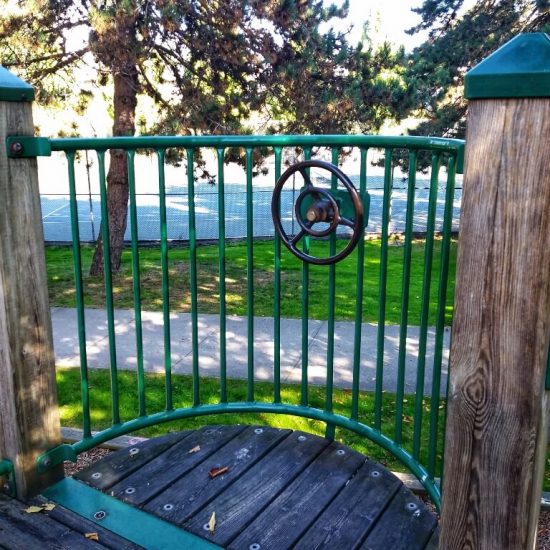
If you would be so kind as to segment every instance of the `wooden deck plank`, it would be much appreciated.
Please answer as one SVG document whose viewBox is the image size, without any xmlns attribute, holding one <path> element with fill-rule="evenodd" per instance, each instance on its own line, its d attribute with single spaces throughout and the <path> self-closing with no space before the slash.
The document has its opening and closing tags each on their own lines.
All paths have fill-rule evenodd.
<svg viewBox="0 0 550 550">
<path fill-rule="evenodd" d="M 340 493 L 316 520 L 298 542 L 295 546 L 296 550 L 302 550 L 346 548 L 352 549 L 358 546 L 384 511 L 388 503 L 402 486 L 400 480 L 376 463 L 368 460 Z"/>
<path fill-rule="evenodd" d="M 268 506 L 230 545 L 230 549 L 239 549 L 259 546 L 263 549 L 279 550 L 290 549 L 331 501 L 337 495 L 365 461 L 365 456 L 333 441 L 276 499 L 274 499 Z"/>
<path fill-rule="evenodd" d="M 434 530 L 437 526 L 437 519 L 420 500 L 415 497 L 407 488 L 401 487 L 361 546 L 361 550 L 372 550 L 386 548 L 394 550 L 424 550 Z"/>
<path fill-rule="evenodd" d="M 36 549 L 43 550 L 103 550 L 107 548 L 100 543 L 85 538 L 83 534 L 76 532 L 65 525 L 59 523 L 44 513 L 25 513 L 26 505 L 18 501 L 0 495 L 0 543 L 9 550 L 32 550 Z"/>
<path fill-rule="evenodd" d="M 49 517 L 75 531 L 83 535 L 87 533 L 97 532 L 101 545 L 111 550 L 143 550 L 142 547 L 129 541 L 102 527 L 96 523 L 92 522 L 60 505 L 56 505 L 54 509 L 46 513 Z M 32 501 L 41 504 L 49 501 L 43 497 L 38 497 Z"/>
<path fill-rule="evenodd" d="M 318 456 L 329 443 L 326 439 L 296 431 L 285 439 L 231 485 L 229 489 L 212 501 L 184 525 L 185 529 L 224 547 L 232 540 Z M 216 515 L 216 527 L 213 533 L 204 529 L 214 511 Z"/>
<path fill-rule="evenodd" d="M 245 426 L 206 426 L 192 433 L 187 437 L 169 448 L 144 465 L 140 470 L 123 479 L 118 483 L 110 488 L 109 494 L 125 502 L 139 506 L 153 498 L 161 492 L 218 450 L 245 429 Z M 195 452 L 191 451 L 199 447 L 201 448 Z"/>
<path fill-rule="evenodd" d="M 73 477 L 101 490 L 106 490 L 125 477 L 140 469 L 148 462 L 161 453 L 185 438 L 193 432 L 182 432 L 170 433 L 161 437 L 145 441 L 134 446 L 111 454 L 91 466 L 76 473 Z"/>
<path fill-rule="evenodd" d="M 261 428 L 250 426 L 192 470 L 181 478 L 144 506 L 144 510 L 177 524 L 181 524 L 223 491 L 236 479 L 251 467 L 284 438 L 292 434 L 291 430 L 285 430 L 268 427 Z M 209 477 L 210 470 L 220 467 L 229 467 L 227 473 L 214 478 Z"/>
</svg>

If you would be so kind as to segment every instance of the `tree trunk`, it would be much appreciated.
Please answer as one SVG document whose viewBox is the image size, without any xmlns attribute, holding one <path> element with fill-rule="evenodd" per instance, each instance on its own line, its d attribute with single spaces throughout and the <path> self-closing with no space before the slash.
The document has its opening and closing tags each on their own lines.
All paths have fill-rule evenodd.
<svg viewBox="0 0 550 550">
<path fill-rule="evenodd" d="M 114 113 L 113 136 L 132 136 L 135 132 L 135 113 L 137 102 L 138 79 L 137 72 L 137 41 L 135 31 L 135 16 L 122 13 L 115 18 L 116 37 L 108 34 L 103 45 L 108 55 L 112 56 L 107 64 L 111 66 L 114 79 Z M 107 177 L 107 204 L 109 223 L 109 246 L 112 272 L 116 272 L 120 268 L 124 237 L 126 230 L 129 192 L 128 181 L 128 169 L 126 155 L 123 150 L 111 150 L 109 171 Z M 90 275 L 103 275 L 103 244 L 100 230 L 90 270 Z"/>
</svg>

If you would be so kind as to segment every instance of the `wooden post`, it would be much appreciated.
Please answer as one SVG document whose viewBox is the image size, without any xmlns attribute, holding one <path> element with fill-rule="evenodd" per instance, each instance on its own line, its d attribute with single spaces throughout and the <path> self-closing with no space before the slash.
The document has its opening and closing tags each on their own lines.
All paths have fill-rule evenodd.
<svg viewBox="0 0 550 550">
<path fill-rule="evenodd" d="M 0 458 L 12 460 L 15 468 L 18 496 L 22 498 L 36 493 L 62 476 L 62 466 L 41 475 L 36 472 L 36 457 L 60 443 L 60 428 L 55 377 L 55 369 L 44 248 L 36 158 L 12 159 L 7 157 L 6 137 L 10 135 L 33 135 L 32 102 L 34 95 L 33 88 L 0 66 L 0 436 Z"/>
<path fill-rule="evenodd" d="M 444 470 L 441 549 L 525 549 L 534 548 L 546 447 L 548 407 L 545 379 L 550 332 L 550 39 L 546 34 L 520 34 L 471 71 L 466 76 L 466 97 L 470 98 L 453 326 L 452 330 L 451 365 Z"/>
</svg>

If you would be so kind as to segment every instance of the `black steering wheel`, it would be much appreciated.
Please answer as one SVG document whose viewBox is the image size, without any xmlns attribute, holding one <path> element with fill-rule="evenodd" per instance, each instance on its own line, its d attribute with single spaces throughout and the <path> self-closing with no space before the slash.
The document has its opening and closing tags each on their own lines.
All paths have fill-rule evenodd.
<svg viewBox="0 0 550 550">
<path fill-rule="evenodd" d="M 271 210 L 273 220 L 276 230 L 285 246 L 296 256 L 306 262 L 318 265 L 327 265 L 336 263 L 350 254 L 363 234 L 363 220 L 364 214 L 362 201 L 355 187 L 346 174 L 333 164 L 319 160 L 308 160 L 294 165 L 287 169 L 276 183 L 272 198 Z M 337 254 L 323 258 L 307 254 L 296 246 L 304 236 L 324 237 L 336 231 L 339 224 L 351 228 L 353 232 L 348 244 Z M 282 189 L 290 177 L 297 172 L 301 172 L 305 185 L 295 202 L 294 211 L 300 230 L 295 236 L 290 237 L 283 227 L 280 216 L 280 201 Z M 350 197 L 354 212 L 352 218 L 342 216 L 338 202 L 334 196 L 329 190 L 315 186 L 310 179 L 307 169 L 312 167 L 326 169 L 342 183 Z M 323 229 L 314 229 L 315 223 L 324 222 L 328 226 Z M 305 216 L 303 212 L 303 203 L 307 199 Z"/>
</svg>

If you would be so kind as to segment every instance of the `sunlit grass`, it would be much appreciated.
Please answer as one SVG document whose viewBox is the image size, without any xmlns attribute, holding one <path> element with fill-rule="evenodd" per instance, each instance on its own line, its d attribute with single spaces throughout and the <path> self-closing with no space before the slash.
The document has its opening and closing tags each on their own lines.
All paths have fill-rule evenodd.
<svg viewBox="0 0 550 550">
<path fill-rule="evenodd" d="M 56 306 L 74 307 L 76 298 L 71 249 L 67 247 L 47 247 L 46 252 L 49 280 L 50 304 Z M 254 262 L 254 314 L 260 316 L 272 316 L 274 309 L 274 247 L 271 241 L 253 242 Z M 226 295 L 227 313 L 231 315 L 246 315 L 248 299 L 246 244 L 226 244 Z M 198 246 L 197 257 L 197 288 L 198 308 L 200 313 L 218 313 L 220 300 L 219 281 L 219 245 Z M 188 245 L 178 245 L 169 250 L 169 273 L 170 309 L 174 312 L 189 312 L 191 307 L 190 268 Z M 302 285 L 303 263 L 283 247 L 281 283 L 281 316 L 293 318 L 302 318 Z M 377 322 L 379 314 L 380 240 L 365 241 L 362 312 L 364 322 Z M 336 265 L 335 318 L 341 320 L 354 320 L 357 296 L 357 253 L 353 252 L 350 256 Z M 162 306 L 162 274 L 159 248 L 140 248 L 141 307 L 146 310 L 160 310 Z M 388 258 L 385 323 L 399 323 L 401 319 L 403 263 L 404 247 L 391 245 L 388 249 Z M 421 240 L 413 242 L 409 296 L 409 325 L 419 324 L 424 284 L 425 243 Z M 309 269 L 308 314 L 310 318 L 323 319 L 328 318 L 328 267 L 311 265 Z M 120 272 L 113 276 L 113 289 L 115 308 L 134 308 L 131 250 L 125 249 Z M 105 291 L 102 278 L 88 276 L 93 250 L 91 246 L 82 246 L 85 306 L 100 308 L 105 306 Z M 436 318 L 440 271 L 441 239 L 436 239 L 431 270 L 429 300 L 429 322 L 433 324 Z M 451 247 L 446 311 L 446 324 L 451 322 L 456 258 L 456 242 Z M 316 253 L 322 256 L 327 254 L 327 242 L 316 243 Z"/>
</svg>

